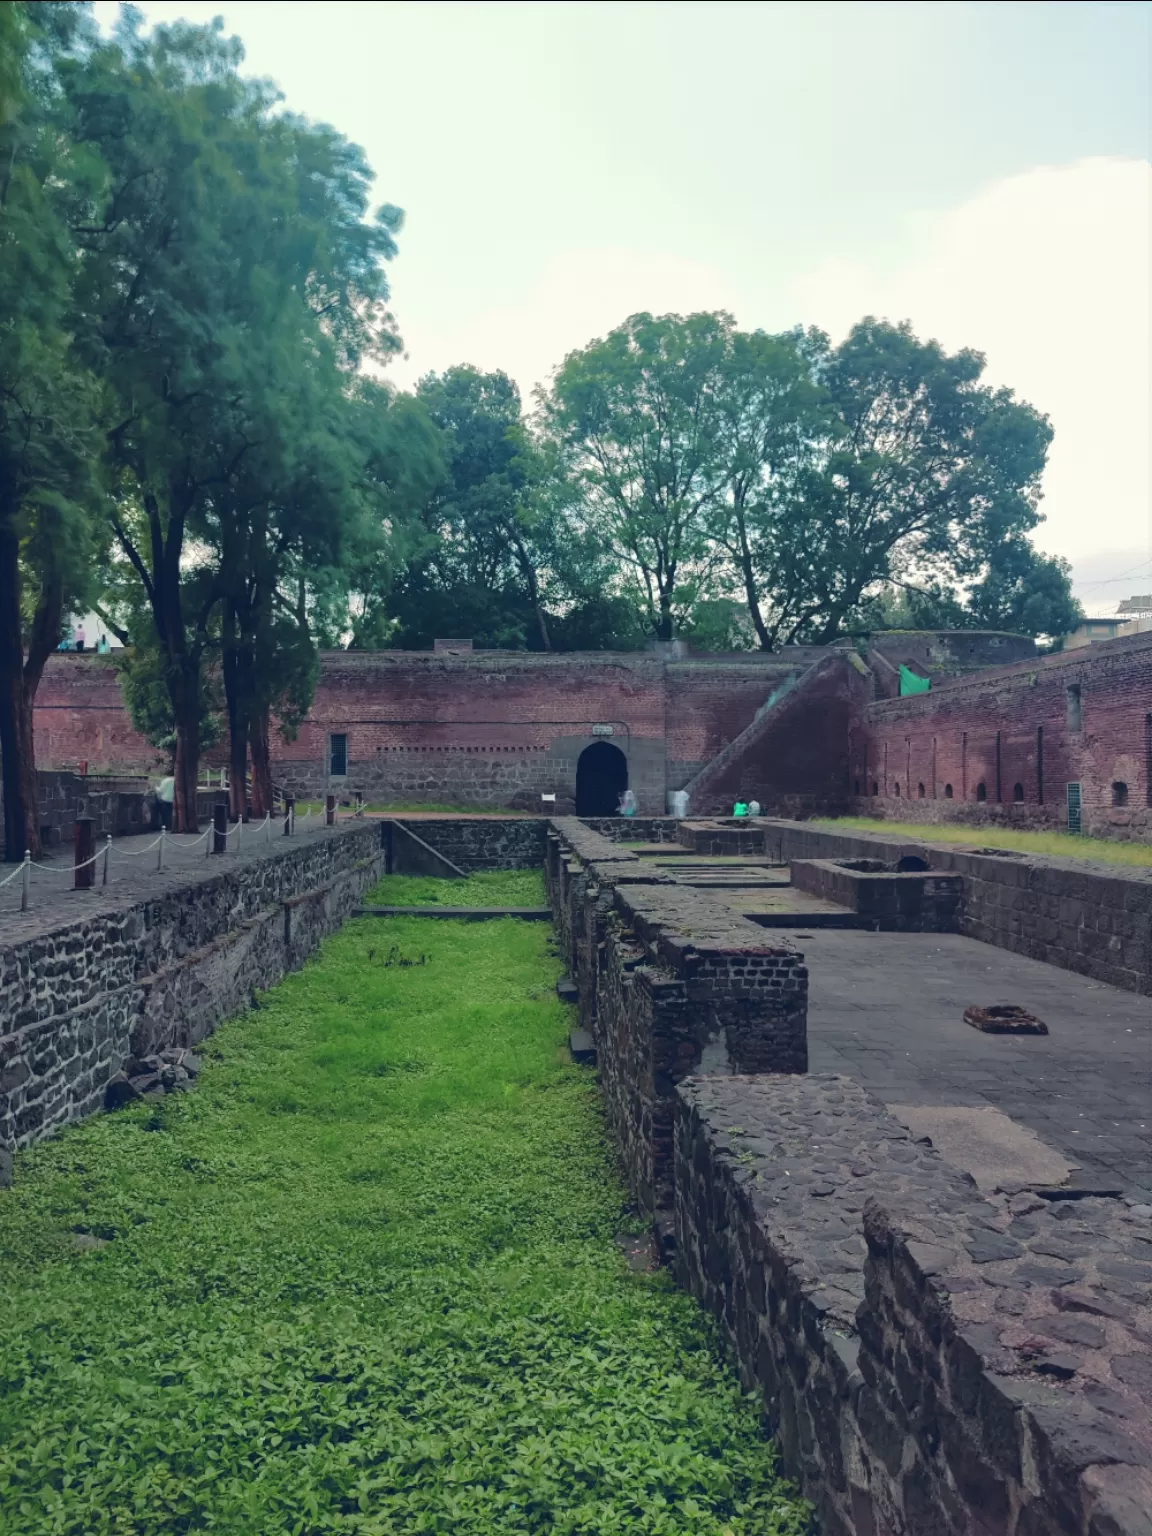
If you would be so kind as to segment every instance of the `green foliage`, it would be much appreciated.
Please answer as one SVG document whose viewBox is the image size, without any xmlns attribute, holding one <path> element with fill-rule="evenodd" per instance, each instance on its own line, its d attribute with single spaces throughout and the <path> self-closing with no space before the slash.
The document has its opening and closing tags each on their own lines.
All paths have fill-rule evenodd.
<svg viewBox="0 0 1152 1536">
<path fill-rule="evenodd" d="M 392 875 L 384 877 L 364 898 L 366 904 L 387 905 L 433 905 L 495 907 L 507 906 L 538 907 L 546 905 L 542 871 L 529 869 L 476 873 L 464 880 Z"/>
<path fill-rule="evenodd" d="M 695 633 L 701 643 L 735 644 L 740 630 L 718 623 L 720 602 L 743 602 L 755 643 L 765 649 L 796 641 L 821 643 L 883 619 L 886 586 L 908 589 L 922 608 L 956 613 L 955 623 L 1060 635 L 1076 621 L 1065 568 L 1033 551 L 1025 536 L 1038 524 L 1039 481 L 1051 433 L 1047 420 L 1010 393 L 980 383 L 984 358 L 968 349 L 949 356 L 936 342 L 919 342 L 909 327 L 865 319 L 835 348 L 817 331 L 771 335 L 737 332 L 730 315 L 638 316 L 565 360 L 543 400 L 541 419 L 570 487 L 563 509 L 570 529 L 611 556 L 599 589 L 618 595 L 638 594 L 650 632 L 662 638 Z"/>
<path fill-rule="evenodd" d="M 706 516 L 720 492 L 723 476 L 717 396 L 735 322 L 720 313 L 679 316 L 634 315 L 605 338 L 569 355 L 556 372 L 550 392 L 542 399 L 543 421 L 556 446 L 560 464 L 579 492 L 570 513 L 614 559 L 616 587 L 640 600 L 651 634 L 670 640 L 709 581 L 715 559 Z"/>
<path fill-rule="evenodd" d="M 1152 866 L 1152 848 L 1145 844 L 1092 838 L 1053 832 L 1030 832 L 1014 829 L 990 820 L 977 826 L 956 824 L 919 824 L 880 818 L 847 817 L 822 820 L 819 824 L 838 830 L 863 830 L 911 838 L 917 841 L 993 845 L 1011 850 L 1124 865 Z"/>
<path fill-rule="evenodd" d="M 803 1509 L 776 1477 L 772 1452 L 703 1314 L 662 1277 L 629 1274 L 611 1240 L 626 1220 L 591 1076 L 561 1058 L 569 1016 L 552 991 L 559 968 L 542 925 L 359 920 L 326 943 L 319 958 L 214 1037 L 197 1092 L 92 1121 L 18 1157 L 15 1187 L 0 1195 L 0 1525 L 24 1536 L 169 1536 L 173 1532 L 482 1536 L 554 1532 L 578 1536 L 800 1536 Z"/>
</svg>

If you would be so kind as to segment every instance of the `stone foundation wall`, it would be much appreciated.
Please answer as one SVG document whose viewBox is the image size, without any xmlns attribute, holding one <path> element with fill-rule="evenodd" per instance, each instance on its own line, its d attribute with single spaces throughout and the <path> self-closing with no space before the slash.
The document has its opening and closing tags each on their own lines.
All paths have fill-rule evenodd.
<svg viewBox="0 0 1152 1536">
<path fill-rule="evenodd" d="M 477 817 L 472 819 L 396 819 L 431 847 L 467 873 L 471 871 L 539 868 L 544 865 L 548 822 L 542 818 L 515 818 Z"/>
<path fill-rule="evenodd" d="M 706 895 L 669 882 L 632 854 L 575 820 L 557 819 L 551 825 L 546 870 L 550 901 L 580 996 L 581 1019 L 595 1039 L 607 1120 L 618 1145 L 629 1185 L 639 1206 L 660 1223 L 672 1204 L 672 1133 L 675 1085 L 694 1072 L 803 1072 L 806 1068 L 807 973 L 802 956 L 792 946 L 767 939 L 764 932 Z"/>
<path fill-rule="evenodd" d="M 96 915 L 44 932 L 32 940 L 0 949 L 0 1147 L 21 1147 L 101 1108 L 106 1085 L 128 1056 L 192 1044 L 208 1035 L 219 1022 L 247 1006 L 253 991 L 268 988 L 302 963 L 322 937 L 339 926 L 383 868 L 379 826 L 371 824 L 316 836 L 305 844 L 238 858 L 226 872 L 191 875 L 160 897 L 122 906 L 109 903 Z"/>
<path fill-rule="evenodd" d="M 822 1536 L 1144 1536 L 1152 1504 L 1152 1209 L 1118 1199 L 1048 1200 L 1030 1191 L 998 1191 L 987 1197 L 847 1078 L 817 1077 L 701 1078 L 680 1085 L 675 1130 L 676 1250 L 681 1281 L 720 1318 L 748 1387 L 760 1393 L 785 1466 L 816 1506 Z"/>
<path fill-rule="evenodd" d="M 964 883 L 958 930 L 968 936 L 1131 991 L 1152 995 L 1152 871 L 993 850 L 979 850 L 856 831 L 841 832 L 804 823 L 764 818 L 765 852 L 784 861 L 873 858 L 892 862 L 909 853 L 923 857 L 932 870 L 958 874 Z"/>
<path fill-rule="evenodd" d="M 880 866 L 873 871 L 846 867 L 846 861 L 819 860 L 793 860 L 790 867 L 792 886 L 854 911 L 883 931 L 956 932 L 963 895 L 963 880 L 960 875 L 899 871 L 879 860 L 847 861 Z"/>
</svg>

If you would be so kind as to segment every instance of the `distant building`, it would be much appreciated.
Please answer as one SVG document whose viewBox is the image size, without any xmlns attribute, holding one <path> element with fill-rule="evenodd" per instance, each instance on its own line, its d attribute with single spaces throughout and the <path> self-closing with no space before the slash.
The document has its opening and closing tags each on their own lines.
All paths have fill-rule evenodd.
<svg viewBox="0 0 1152 1536">
<path fill-rule="evenodd" d="M 1110 640 L 1119 634 L 1127 621 L 1119 617 L 1107 617 L 1105 618 L 1087 618 L 1063 640 L 1063 649 L 1066 651 L 1083 647 L 1098 641 Z"/>
</svg>

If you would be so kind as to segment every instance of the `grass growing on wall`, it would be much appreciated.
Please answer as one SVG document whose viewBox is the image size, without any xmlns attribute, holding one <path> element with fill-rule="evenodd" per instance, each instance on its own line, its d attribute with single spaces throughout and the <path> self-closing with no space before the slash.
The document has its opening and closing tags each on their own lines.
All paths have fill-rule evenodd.
<svg viewBox="0 0 1152 1536">
<path fill-rule="evenodd" d="M 364 897 L 365 905 L 412 906 L 444 905 L 462 907 L 542 907 L 547 905 L 543 872 L 537 869 L 477 873 L 464 880 L 433 877 L 392 875 L 383 877 Z"/>
<path fill-rule="evenodd" d="M 1126 865 L 1152 866 L 1152 844 L 1109 840 L 1051 832 L 1031 832 L 1011 829 L 991 822 L 982 826 L 951 824 L 920 824 L 892 819 L 857 817 L 812 819 L 812 825 L 843 831 L 858 830 L 907 837 L 928 842 L 960 843 L 971 846 L 1004 848 L 1009 850 Z"/>
<path fill-rule="evenodd" d="M 545 925 L 366 919 L 351 923 L 252 1012 L 224 1027 L 206 1047 L 207 1067 L 196 1092 L 91 1121 L 18 1157 L 16 1184 L 0 1198 L 0 1530 L 24 1536 L 161 1536 L 210 1530 L 232 1536 L 562 1533 L 603 1536 L 799 1536 L 804 1513 L 777 1479 L 772 1453 L 702 1314 L 662 1276 L 630 1275 L 613 1245 L 623 1208 L 590 1075 L 566 1062 L 561 1044 L 571 1018 L 552 990 L 559 970 Z"/>
</svg>

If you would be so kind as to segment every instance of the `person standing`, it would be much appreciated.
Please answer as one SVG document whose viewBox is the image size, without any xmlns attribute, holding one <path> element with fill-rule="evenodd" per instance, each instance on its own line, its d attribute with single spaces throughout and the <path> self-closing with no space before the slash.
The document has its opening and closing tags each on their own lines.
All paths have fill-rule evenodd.
<svg viewBox="0 0 1152 1536">
<path fill-rule="evenodd" d="M 82 623 L 77 622 L 74 631 L 74 645 L 77 652 L 82 653 L 85 648 L 85 632 Z"/>
<path fill-rule="evenodd" d="M 170 775 L 161 779 L 156 789 L 156 800 L 157 812 L 161 827 L 169 832 L 172 828 L 174 804 L 174 777 Z"/>
</svg>

